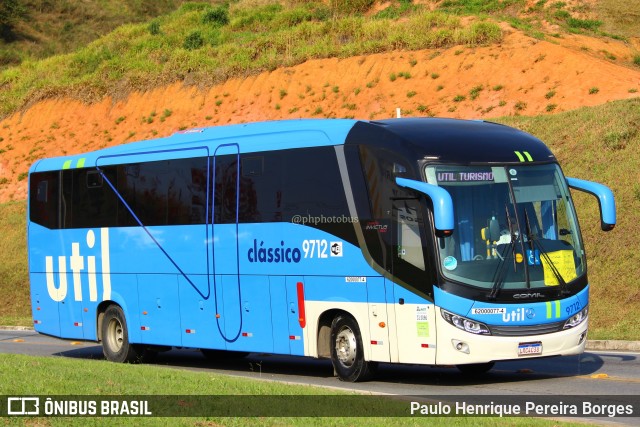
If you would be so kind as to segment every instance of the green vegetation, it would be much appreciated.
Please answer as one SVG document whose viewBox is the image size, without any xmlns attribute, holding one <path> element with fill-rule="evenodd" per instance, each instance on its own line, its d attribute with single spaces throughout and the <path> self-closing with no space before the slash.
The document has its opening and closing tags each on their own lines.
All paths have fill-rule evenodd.
<svg viewBox="0 0 640 427">
<path fill-rule="evenodd" d="M 482 85 L 477 85 L 470 90 L 470 99 L 473 100 L 477 99 L 480 93 L 484 88 L 484 86 Z"/>
<path fill-rule="evenodd" d="M 418 10 L 419 6 L 412 4 L 412 0 L 400 0 L 395 4 L 391 4 L 386 8 L 378 12 L 375 16 L 376 18 L 387 19 L 398 19 L 414 11 Z"/>
<path fill-rule="evenodd" d="M 13 202 L 0 205 L 0 247 L 0 293 L 4 296 L 0 308 L 0 325 L 32 325 L 29 296 L 29 287 L 25 229 L 26 231 L 26 202 Z"/>
<path fill-rule="evenodd" d="M 576 2 L 572 4 L 568 2 L 540 0 L 533 4 L 524 0 L 445 0 L 439 5 L 439 9 L 458 15 L 473 16 L 484 16 L 489 15 L 499 20 L 508 22 L 515 28 L 525 32 L 531 37 L 543 39 L 548 35 L 548 23 L 555 25 L 567 32 L 578 33 L 589 33 L 621 39 L 637 36 L 637 23 L 640 16 L 640 4 L 636 2 L 629 3 L 623 0 L 601 0 L 593 4 L 589 2 Z M 590 19 L 594 15 L 598 19 Z"/>
<path fill-rule="evenodd" d="M 19 64 L 24 61 L 32 61 L 58 54 L 68 53 L 86 45 L 122 25 L 143 22 L 176 9 L 184 0 L 93 0 L 71 1 L 33 0 L 3 0 L 0 4 L 0 69 Z M 149 30 L 160 30 L 158 22 L 149 24 Z"/>
<path fill-rule="evenodd" d="M 373 417 L 253 417 L 223 416 L 158 418 L 154 417 L 119 418 L 81 417 L 74 418 L 60 417 L 39 418 L 33 417 L 4 418 L 3 425 L 85 426 L 121 425 L 152 426 L 161 425 L 184 426 L 235 426 L 254 425 L 265 426 L 276 425 L 299 426 L 352 426 L 358 424 L 381 426 L 413 426 L 417 425 L 456 426 L 490 426 L 505 422 L 512 426 L 536 426 L 581 425 L 550 420 L 526 417 L 472 417 L 466 418 L 422 416 L 418 417 L 378 416 L 384 414 L 408 414 L 410 402 L 384 397 L 355 395 L 323 388 L 227 376 L 205 372 L 194 372 L 155 366 L 117 364 L 104 361 L 86 360 L 57 357 L 39 357 L 5 354 L 0 359 L 0 391 L 3 395 L 100 396 L 131 396 L 132 401 L 138 396 L 161 395 L 186 396 L 178 408 L 191 413 L 200 409 L 208 411 L 215 407 L 222 414 L 232 410 L 222 403 L 226 396 L 233 396 L 233 404 L 240 403 L 245 395 L 249 400 L 256 396 L 271 396 L 282 397 L 292 402 L 307 402 L 310 406 L 303 408 L 323 415 L 328 413 L 326 406 L 330 406 L 330 413 L 340 414 L 351 413 L 370 413 Z M 206 396 L 207 403 L 189 400 L 191 396 Z M 330 405 L 322 404 L 322 398 L 332 400 Z M 270 406 L 265 411 L 276 409 Z M 292 407 L 294 411 L 304 409 Z M 204 367 L 208 363 L 203 359 Z"/>
<path fill-rule="evenodd" d="M 567 32 L 581 32 L 623 39 L 638 35 L 637 24 L 640 13 L 640 3 L 621 0 L 601 0 L 597 4 L 542 1 L 533 3 L 522 0 L 448 0 L 438 3 L 435 11 L 429 11 L 427 6 L 407 0 L 393 0 L 386 9 L 370 14 L 374 0 L 323 1 L 275 0 L 252 1 L 248 0 L 193 2 L 181 0 L 88 0 L 81 2 L 55 2 L 48 0 L 5 0 L 0 8 L 0 71 L 0 116 L 10 114 L 30 102 L 62 95 L 72 96 L 85 101 L 94 101 L 108 95 L 120 97 L 133 90 L 145 90 L 184 79 L 188 75 L 190 84 L 205 86 L 258 72 L 296 64 L 312 58 L 343 57 L 394 50 L 436 49 L 460 44 L 470 46 L 499 42 L 503 36 L 496 22 L 505 21 L 534 37 L 543 38 L 549 23 Z M 460 16 L 476 16 L 470 22 Z M 638 65 L 637 57 L 630 60 Z"/>
<path fill-rule="evenodd" d="M 517 101 L 514 107 L 516 111 L 522 111 L 526 109 L 527 105 L 527 103 L 523 101 Z"/>
<path fill-rule="evenodd" d="M 617 35 L 616 38 L 621 37 L 623 38 L 638 37 L 638 22 L 640 22 L 640 2 L 630 2 L 626 0 L 599 0 L 595 5 L 595 10 L 598 20 L 602 21 L 602 25 L 598 28 L 605 33 Z"/>
<path fill-rule="evenodd" d="M 441 6 L 443 9 L 454 13 L 469 15 L 477 15 L 500 12 L 504 12 L 517 6 L 518 8 L 522 8 L 525 4 L 525 0 L 445 0 Z"/>
<path fill-rule="evenodd" d="M 12 113 L 29 102 L 65 95 L 88 101 L 94 101 L 108 95 L 122 95 L 129 91 L 147 89 L 182 80 L 188 75 L 193 84 L 205 86 L 263 71 L 296 64 L 315 58 L 342 57 L 402 49 L 442 48 L 459 44 L 473 46 L 501 41 L 502 35 L 499 25 L 489 20 L 479 20 L 466 24 L 458 17 L 442 12 L 431 12 L 422 7 L 413 9 L 401 20 L 344 13 L 343 7 L 361 8 L 354 2 L 333 2 L 329 5 L 320 1 L 259 2 L 237 1 L 226 7 L 202 3 L 185 3 L 174 12 L 156 17 L 146 23 L 122 25 L 112 32 L 72 53 L 52 56 L 40 61 L 26 60 L 23 64 L 0 71 L 0 116 Z M 402 76 L 409 78 L 410 74 L 405 72 Z"/>
</svg>

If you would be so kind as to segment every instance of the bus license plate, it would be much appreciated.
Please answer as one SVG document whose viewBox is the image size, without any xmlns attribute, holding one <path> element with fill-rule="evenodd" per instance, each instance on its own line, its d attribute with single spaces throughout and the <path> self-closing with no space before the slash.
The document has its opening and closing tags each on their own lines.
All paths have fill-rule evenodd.
<svg viewBox="0 0 640 427">
<path fill-rule="evenodd" d="M 518 346 L 518 356 L 522 356 L 535 355 L 542 354 L 542 342 L 530 342 L 528 343 L 520 343 Z"/>
</svg>

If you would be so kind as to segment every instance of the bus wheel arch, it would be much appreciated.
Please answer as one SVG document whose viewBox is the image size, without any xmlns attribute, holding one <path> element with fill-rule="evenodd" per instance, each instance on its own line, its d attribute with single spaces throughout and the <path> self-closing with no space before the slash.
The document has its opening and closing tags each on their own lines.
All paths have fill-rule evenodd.
<svg viewBox="0 0 640 427">
<path fill-rule="evenodd" d="M 98 315 L 99 322 L 100 336 L 102 343 L 103 353 L 106 359 L 113 362 L 124 363 L 138 363 L 143 362 L 148 351 L 144 346 L 130 343 L 127 322 L 123 311 L 120 305 L 113 303 L 108 305 Z"/>
<path fill-rule="evenodd" d="M 330 355 L 334 370 L 341 381 L 352 382 L 364 381 L 368 380 L 373 376 L 375 368 L 377 364 L 374 362 L 370 362 L 365 359 L 364 349 L 361 331 L 357 321 L 350 315 L 344 312 L 338 311 L 332 319 L 330 330 Z"/>
<path fill-rule="evenodd" d="M 115 302 L 108 300 L 101 302 L 98 306 L 96 310 L 96 316 L 97 314 L 96 323 L 96 333 L 97 341 L 100 342 L 102 341 L 102 326 L 104 319 L 104 315 L 107 309 L 111 305 L 117 305 Z"/>
<path fill-rule="evenodd" d="M 331 328 L 334 318 L 338 315 L 348 315 L 348 313 L 344 311 L 336 309 L 332 309 L 324 312 L 318 319 L 317 352 L 317 357 L 322 358 L 331 358 Z"/>
</svg>

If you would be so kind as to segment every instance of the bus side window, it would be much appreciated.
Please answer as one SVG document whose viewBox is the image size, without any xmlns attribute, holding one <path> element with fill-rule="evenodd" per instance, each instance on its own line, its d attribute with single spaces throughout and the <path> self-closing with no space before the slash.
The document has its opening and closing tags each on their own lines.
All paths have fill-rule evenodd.
<svg viewBox="0 0 640 427">
<path fill-rule="evenodd" d="M 223 155 L 215 158 L 215 172 L 212 167 L 212 173 L 216 173 L 212 180 L 214 184 L 213 190 L 214 194 L 213 200 L 214 218 L 214 223 L 220 224 L 229 223 L 235 223 L 236 205 L 237 160 L 235 155 Z"/>
<path fill-rule="evenodd" d="M 37 186 L 36 201 L 40 202 L 41 203 L 47 203 L 48 199 L 48 181 L 44 180 L 39 182 Z"/>
<path fill-rule="evenodd" d="M 409 201 L 404 201 L 398 206 L 394 206 L 396 213 L 396 218 L 398 230 L 398 242 L 397 246 L 398 250 L 398 258 L 406 262 L 423 271 L 425 270 L 423 247 L 423 241 L 420 224 L 422 220 L 419 214 L 420 206 L 411 206 Z"/>
<path fill-rule="evenodd" d="M 59 216 L 58 195 L 60 175 L 59 172 L 43 172 L 39 173 L 33 173 L 30 178 L 31 195 L 30 196 L 30 221 L 37 223 L 51 229 L 59 228 L 58 220 Z"/>
</svg>

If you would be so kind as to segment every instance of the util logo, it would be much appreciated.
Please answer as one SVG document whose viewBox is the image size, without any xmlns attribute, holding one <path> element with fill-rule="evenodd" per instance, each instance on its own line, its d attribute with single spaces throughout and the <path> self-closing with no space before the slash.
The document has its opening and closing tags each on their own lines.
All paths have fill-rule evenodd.
<svg viewBox="0 0 640 427">
<path fill-rule="evenodd" d="M 69 266 L 72 276 L 74 297 L 75 301 L 83 301 L 83 292 L 81 280 L 81 272 L 86 269 L 89 289 L 89 301 L 98 301 L 96 265 L 96 256 L 84 256 L 80 254 L 80 242 L 71 242 L 71 255 L 69 259 Z M 53 264 L 53 256 L 45 256 L 45 265 L 47 289 L 50 297 L 57 302 L 63 301 L 66 297 L 68 292 L 67 261 L 67 256 L 58 256 L 58 287 L 55 283 Z M 101 271 L 103 290 L 102 301 L 111 299 L 110 255 L 109 244 L 109 233 L 107 228 L 100 228 L 100 243 Z M 93 249 L 96 244 L 96 237 L 93 230 L 89 230 L 86 235 L 86 244 L 89 249 Z"/>
</svg>

